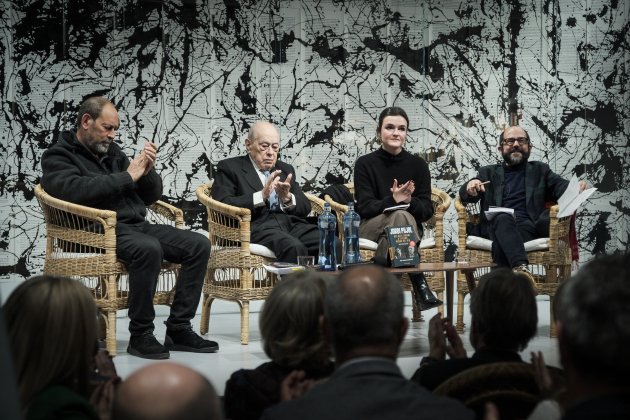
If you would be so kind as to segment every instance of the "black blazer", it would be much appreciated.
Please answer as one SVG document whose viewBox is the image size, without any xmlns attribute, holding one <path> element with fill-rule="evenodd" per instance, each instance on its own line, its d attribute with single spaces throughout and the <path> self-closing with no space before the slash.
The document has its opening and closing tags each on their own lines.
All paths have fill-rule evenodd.
<svg viewBox="0 0 630 420">
<path fill-rule="evenodd" d="M 440 420 L 449 419 L 474 419 L 474 413 L 466 408 L 459 401 L 446 397 L 434 395 L 422 387 L 404 378 L 395 362 L 385 359 L 371 358 L 360 361 L 356 360 L 342 366 L 325 382 L 314 387 L 298 399 L 278 404 L 266 410 L 261 419 L 274 420 L 319 420 L 323 419 L 334 420 L 368 420 L 395 419 L 399 420 L 434 419 Z"/>
<path fill-rule="evenodd" d="M 257 170 L 252 163 L 248 155 L 225 159 L 218 163 L 211 194 L 214 199 L 227 204 L 250 209 L 252 213 L 252 228 L 264 223 L 270 213 L 267 206 L 254 207 L 253 198 L 253 193 L 263 190 L 263 185 L 258 175 Z M 311 211 L 310 202 L 301 189 L 297 181 L 294 168 L 290 165 L 277 160 L 275 167 L 270 171 L 281 170 L 280 178 L 283 180 L 292 173 L 291 192 L 296 200 L 296 206 L 286 214 L 290 217 L 305 218 Z"/>
<path fill-rule="evenodd" d="M 525 176 L 526 209 L 531 221 L 537 221 L 545 210 L 545 204 L 549 201 L 556 201 L 567 188 L 569 181 L 554 173 L 547 164 L 541 162 L 534 161 L 526 163 Z M 474 197 L 468 195 L 466 189 L 467 184 L 470 180 L 463 184 L 459 192 L 460 197 L 463 202 L 476 202 L 481 200 L 482 221 L 486 221 L 484 211 L 488 210 L 489 206 L 501 206 L 503 197 L 504 175 L 504 165 L 496 164 L 480 168 L 476 177 L 471 179 L 478 179 L 483 182 L 490 180 L 490 184 L 485 185 L 485 192 Z"/>
</svg>

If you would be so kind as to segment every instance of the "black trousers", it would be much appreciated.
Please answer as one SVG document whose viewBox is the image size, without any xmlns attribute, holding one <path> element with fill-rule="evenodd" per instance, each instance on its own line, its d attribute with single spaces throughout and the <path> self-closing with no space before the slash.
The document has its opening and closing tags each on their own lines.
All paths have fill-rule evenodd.
<svg viewBox="0 0 630 420">
<path fill-rule="evenodd" d="M 153 298 L 155 293 L 162 260 L 181 264 L 181 269 L 177 280 L 174 299 L 166 325 L 168 330 L 177 330 L 189 328 L 198 306 L 210 253 L 210 244 L 205 236 L 166 225 L 157 225 L 146 222 L 136 224 L 116 224 L 117 240 L 117 257 L 126 263 L 129 274 L 129 330 L 132 335 L 138 335 L 154 329 L 155 310 L 153 304 Z"/>
<path fill-rule="evenodd" d="M 273 251 L 276 255 L 278 261 L 296 263 L 298 256 L 308 255 L 317 256 L 319 247 L 319 232 L 316 225 L 312 224 L 301 218 L 294 216 L 281 213 L 270 213 L 263 222 L 252 224 L 251 239 L 252 242 L 265 246 Z M 337 257 L 339 261 L 340 256 L 338 253 Z"/>
<path fill-rule="evenodd" d="M 494 262 L 500 267 L 506 267 L 510 268 L 529 263 L 526 251 L 525 253 L 524 243 L 533 239 L 549 236 L 549 213 L 547 209 L 535 222 L 528 218 L 518 218 L 506 213 L 499 213 L 489 223 L 490 227 L 489 232 L 492 242 L 492 254 Z"/>
</svg>

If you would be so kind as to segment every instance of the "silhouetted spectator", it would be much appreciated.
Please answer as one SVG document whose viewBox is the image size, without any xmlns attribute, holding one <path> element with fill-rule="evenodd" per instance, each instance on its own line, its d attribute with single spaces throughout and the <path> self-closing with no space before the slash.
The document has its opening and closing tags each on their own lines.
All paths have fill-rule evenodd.
<svg viewBox="0 0 630 420">
<path fill-rule="evenodd" d="M 523 350 L 536 333 L 538 317 L 534 290 L 528 279 L 520 273 L 516 273 L 506 268 L 500 268 L 482 276 L 477 287 L 472 291 L 470 305 L 471 318 L 470 341 L 476 352 L 469 359 L 460 338 L 448 318 L 442 318 L 440 312 L 430 320 L 428 337 L 430 347 L 429 356 L 423 358 L 419 368 L 411 379 L 431 390 L 449 378 L 469 368 L 487 363 L 522 361 L 519 351 Z M 447 352 L 451 359 L 445 361 Z"/>
<path fill-rule="evenodd" d="M 112 413 L 113 420 L 217 420 L 222 418 L 218 397 L 213 387 L 207 379 L 197 372 L 185 366 L 169 362 L 162 362 L 143 367 L 132 374 L 119 386 L 115 395 Z"/>
<path fill-rule="evenodd" d="M 330 350 L 320 333 L 319 322 L 322 315 L 325 286 L 321 275 L 314 271 L 308 270 L 283 277 L 282 281 L 275 286 L 264 304 L 259 320 L 264 351 L 271 360 L 251 370 L 241 369 L 232 374 L 226 384 L 224 396 L 226 416 L 233 420 L 258 419 L 266 408 L 280 402 L 280 385 L 284 378 L 294 370 L 302 370 L 306 379 L 320 379 L 331 374 L 334 367 L 330 359 Z"/>
</svg>

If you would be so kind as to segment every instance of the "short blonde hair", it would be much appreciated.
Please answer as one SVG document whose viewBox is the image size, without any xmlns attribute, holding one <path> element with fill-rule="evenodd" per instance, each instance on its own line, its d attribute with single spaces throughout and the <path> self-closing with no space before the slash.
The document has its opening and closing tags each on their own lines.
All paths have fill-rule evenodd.
<svg viewBox="0 0 630 420">
<path fill-rule="evenodd" d="M 9 340 L 19 387 L 20 398 L 23 406 L 27 407 L 32 398 L 49 386 L 56 385 L 66 386 L 87 397 L 88 385 L 94 356 L 97 349 L 97 309 L 90 291 L 78 281 L 63 277 L 44 275 L 32 277 L 23 282 L 9 296 L 3 308 L 7 324 Z"/>
<path fill-rule="evenodd" d="M 323 312 L 323 302 L 325 291 L 325 283 L 320 274 L 310 270 L 306 270 L 284 277 L 274 288 L 264 303 L 259 321 L 264 350 L 268 357 L 278 364 L 291 367 L 312 363 L 317 366 L 327 362 L 330 357 L 330 351 L 322 336 L 319 326 L 319 320 Z"/>
</svg>

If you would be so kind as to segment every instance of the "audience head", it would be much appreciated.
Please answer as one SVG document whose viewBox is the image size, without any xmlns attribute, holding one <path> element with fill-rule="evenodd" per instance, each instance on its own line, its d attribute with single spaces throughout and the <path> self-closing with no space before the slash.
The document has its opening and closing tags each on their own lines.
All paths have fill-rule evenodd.
<svg viewBox="0 0 630 420">
<path fill-rule="evenodd" d="M 507 349 L 517 351 L 523 350 L 536 333 L 538 320 L 535 293 L 530 281 L 523 275 L 516 273 L 506 268 L 498 268 L 481 277 L 478 286 L 472 291 L 470 304 L 471 320 L 470 342 L 475 348 L 488 347 Z"/>
<path fill-rule="evenodd" d="M 396 358 L 400 344 L 404 338 L 409 322 L 403 315 L 404 305 L 403 291 L 399 280 L 381 267 L 369 265 L 352 268 L 342 273 L 336 280 L 329 283 L 326 293 L 324 309 L 325 313 L 324 323 L 327 336 L 331 342 L 338 364 L 352 358 L 364 356 L 376 356 Z"/>
<path fill-rule="evenodd" d="M 103 97 L 90 97 L 81 104 L 78 111 L 77 122 L 77 139 L 88 149 L 97 156 L 106 154 L 111 144 L 114 140 L 120 123 L 118 113 L 115 107 L 110 101 Z"/>
<path fill-rule="evenodd" d="M 310 270 L 306 270 L 282 277 L 282 281 L 275 285 L 265 302 L 261 312 L 259 322 L 264 351 L 270 359 L 284 366 L 297 366 L 312 363 L 318 366 L 329 361 L 330 351 L 320 332 L 319 327 L 320 318 L 323 314 L 323 303 L 325 291 L 325 285 L 320 273 Z"/>
<path fill-rule="evenodd" d="M 530 155 L 532 147 L 529 136 L 526 130 L 519 126 L 511 126 L 504 130 L 500 135 L 498 148 L 508 166 L 518 165 L 519 164 L 527 161 Z"/>
<path fill-rule="evenodd" d="M 556 306 L 558 333 L 561 361 L 566 370 L 573 372 L 585 381 L 612 386 L 627 386 L 630 375 L 630 360 L 626 352 L 630 345 L 630 313 L 628 309 L 630 300 L 630 254 L 617 254 L 598 257 L 588 263 L 577 273 L 565 283 L 557 296 Z"/>
<path fill-rule="evenodd" d="M 280 145 L 280 136 L 277 128 L 271 123 L 262 121 L 258 121 L 252 125 L 248 133 L 245 143 L 246 149 L 251 159 L 255 162 L 259 169 L 270 170 L 275 166 L 278 156 Z"/>
<path fill-rule="evenodd" d="M 90 291 L 79 282 L 68 278 L 45 275 L 30 278 L 18 286 L 8 298 L 3 308 L 6 320 L 11 351 L 13 355 L 21 400 L 25 407 L 31 399 L 47 387 L 55 385 L 66 386 L 87 397 L 89 380 L 93 369 L 93 361 L 97 348 L 97 309 Z"/>
<path fill-rule="evenodd" d="M 379 117 L 379 123 L 377 129 L 377 138 L 380 140 L 383 150 L 393 155 L 399 154 L 402 150 L 406 140 L 409 122 L 407 115 L 403 109 L 396 107 L 390 107 L 383 110 Z"/>
<path fill-rule="evenodd" d="M 169 362 L 160 362 L 143 367 L 132 374 L 118 386 L 114 399 L 112 413 L 112 420 L 174 420 L 178 419 L 197 420 L 213 420 L 222 418 L 218 397 L 213 387 L 208 380 L 197 372 L 185 366 Z"/>
</svg>

